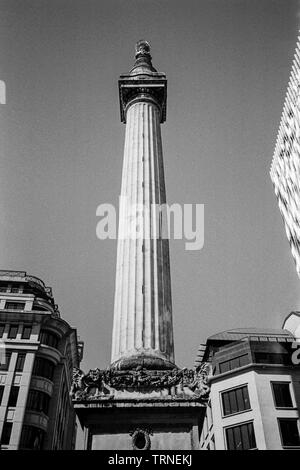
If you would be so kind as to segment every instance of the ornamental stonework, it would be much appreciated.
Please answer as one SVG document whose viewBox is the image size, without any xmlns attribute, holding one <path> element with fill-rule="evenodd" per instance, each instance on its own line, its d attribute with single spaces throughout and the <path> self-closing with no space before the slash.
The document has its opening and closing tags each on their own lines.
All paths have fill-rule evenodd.
<svg viewBox="0 0 300 470">
<path fill-rule="evenodd" d="M 207 401 L 209 394 L 209 381 L 210 367 L 208 363 L 204 363 L 194 369 L 181 369 L 175 368 L 169 371 L 151 371 L 141 367 L 131 370 L 121 371 L 110 368 L 103 370 L 97 368 L 89 371 L 86 375 L 79 369 L 74 369 L 72 386 L 70 394 L 74 401 L 85 401 L 100 400 L 104 398 L 117 398 L 121 395 L 117 392 L 125 392 L 129 393 L 140 392 L 144 393 L 145 395 L 150 394 L 154 397 L 152 392 L 164 392 L 163 397 L 184 398 L 190 398 L 194 400 Z"/>
</svg>

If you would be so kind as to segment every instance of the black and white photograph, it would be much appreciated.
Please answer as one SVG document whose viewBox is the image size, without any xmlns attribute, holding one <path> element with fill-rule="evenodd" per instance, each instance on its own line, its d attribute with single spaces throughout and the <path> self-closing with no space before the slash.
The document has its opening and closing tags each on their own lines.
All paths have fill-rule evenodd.
<svg viewBox="0 0 300 470">
<path fill-rule="evenodd" d="M 32 451 L 66 451 L 73 456 L 98 455 L 104 468 L 127 465 L 132 468 L 172 465 L 199 468 L 203 450 L 219 450 L 234 460 L 237 450 L 300 451 L 300 0 L 0 0 L 0 449 L 5 455 L 26 456 Z"/>
</svg>

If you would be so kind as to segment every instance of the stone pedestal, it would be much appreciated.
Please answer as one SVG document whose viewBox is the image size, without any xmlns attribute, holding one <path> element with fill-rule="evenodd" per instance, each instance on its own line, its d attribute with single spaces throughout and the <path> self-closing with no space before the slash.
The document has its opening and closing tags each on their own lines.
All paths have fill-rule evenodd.
<svg viewBox="0 0 300 470">
<path fill-rule="evenodd" d="M 205 409 L 203 405 L 190 405 L 165 401 L 155 402 L 139 400 L 135 402 L 121 401 L 114 405 L 104 406 L 103 401 L 100 406 L 101 412 L 101 422 L 99 418 L 98 409 L 93 408 L 87 411 L 85 407 L 83 410 L 86 429 L 86 449 L 95 450 L 199 450 L 199 434 L 198 430 L 199 424 L 204 420 Z M 77 413 L 80 419 L 81 409 L 77 407 Z"/>
<path fill-rule="evenodd" d="M 207 383 L 208 368 L 202 367 L 196 370 L 150 371 L 139 367 L 135 370 L 92 370 L 86 376 L 79 370 L 75 371 L 72 392 L 73 401 L 77 415 L 82 425 L 85 429 L 86 439 L 85 445 L 86 449 L 133 450 L 168 450 L 175 449 L 182 450 L 199 449 L 199 434 L 198 430 L 204 418 L 209 389 Z"/>
</svg>

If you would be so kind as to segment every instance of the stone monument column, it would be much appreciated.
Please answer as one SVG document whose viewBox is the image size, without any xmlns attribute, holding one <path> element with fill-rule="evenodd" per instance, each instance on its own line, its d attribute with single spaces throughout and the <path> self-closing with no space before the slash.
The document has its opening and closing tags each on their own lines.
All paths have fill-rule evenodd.
<svg viewBox="0 0 300 470">
<path fill-rule="evenodd" d="M 135 62 L 131 72 L 120 76 L 119 88 L 121 119 L 126 125 L 122 182 L 120 201 L 118 242 L 111 365 L 104 369 L 93 369 L 86 374 L 78 369 L 74 369 L 71 395 L 78 418 L 85 431 L 85 449 L 179 450 L 197 449 L 209 393 L 207 364 L 202 364 L 195 369 L 179 369 L 174 362 L 174 355 L 168 234 L 162 146 L 160 126 L 166 119 L 166 105 L 167 83 L 165 74 L 158 72 L 152 67 L 149 44 L 145 41 L 139 41 L 136 46 Z"/>
<path fill-rule="evenodd" d="M 120 203 L 115 296 L 111 362 L 114 368 L 129 369 L 141 366 L 151 369 L 165 369 L 174 368 L 174 354 L 169 249 L 167 221 L 164 206 L 166 202 L 162 145 L 160 125 L 166 118 L 166 100 L 167 82 L 165 74 L 157 72 L 152 65 L 149 44 L 145 41 L 139 41 L 136 46 L 135 64 L 129 74 L 120 75 L 119 86 L 121 119 L 126 125 L 122 181 Z"/>
</svg>

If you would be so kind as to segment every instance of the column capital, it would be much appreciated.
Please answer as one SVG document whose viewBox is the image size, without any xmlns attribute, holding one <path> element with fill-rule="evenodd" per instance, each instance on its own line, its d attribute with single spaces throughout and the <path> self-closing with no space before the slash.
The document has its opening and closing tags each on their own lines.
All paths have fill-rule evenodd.
<svg viewBox="0 0 300 470">
<path fill-rule="evenodd" d="M 166 119 L 167 84 L 166 74 L 157 71 L 152 64 L 150 52 L 150 46 L 148 42 L 144 40 L 141 40 L 137 42 L 135 49 L 135 62 L 133 67 L 128 74 L 120 74 L 119 85 L 120 113 L 122 122 L 126 124 L 126 111 L 132 102 L 141 101 L 152 101 L 157 105 L 160 111 L 160 122 L 163 123 Z"/>
<path fill-rule="evenodd" d="M 120 77 L 119 84 L 120 114 L 121 122 L 126 123 L 126 112 L 129 106 L 135 102 L 142 101 L 142 102 L 151 101 L 158 106 L 160 113 L 160 121 L 161 123 L 165 122 L 166 118 L 167 85 L 167 81 L 166 78 L 150 80 L 143 79 L 137 80 L 133 80 L 124 75 Z"/>
</svg>

